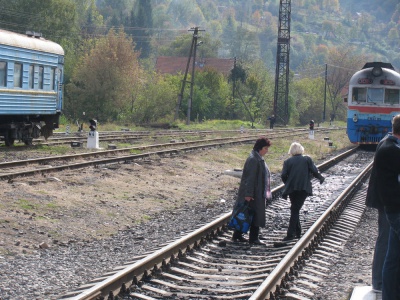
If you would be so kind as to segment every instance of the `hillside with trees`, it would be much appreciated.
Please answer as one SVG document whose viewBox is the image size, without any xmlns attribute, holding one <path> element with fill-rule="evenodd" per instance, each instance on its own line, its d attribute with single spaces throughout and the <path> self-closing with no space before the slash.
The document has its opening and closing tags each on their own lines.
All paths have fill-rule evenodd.
<svg viewBox="0 0 400 300">
<path fill-rule="evenodd" d="M 83 118 L 82 113 L 98 118 L 100 122 L 118 122 L 125 124 L 175 123 L 186 119 L 188 91 L 184 93 L 178 121 L 174 117 L 179 92 L 182 85 L 183 74 L 158 74 L 155 70 L 156 59 L 160 56 L 173 56 L 188 57 L 193 37 L 190 28 L 197 27 L 201 29 L 198 39 L 203 43 L 197 48 L 196 59 L 209 58 L 236 58 L 237 66 L 230 76 L 224 76 L 214 69 L 208 69 L 195 73 L 193 92 L 191 120 L 197 122 L 207 119 L 240 119 L 265 124 L 273 109 L 274 83 L 279 10 L 279 0 L 41 0 L 1 0 L 0 28 L 22 33 L 28 30 L 41 32 L 44 37 L 60 43 L 65 50 L 65 106 L 64 113 L 69 122 Z M 392 62 L 396 69 L 400 69 L 399 38 L 400 4 L 397 0 L 365 1 L 347 0 L 292 0 L 291 14 L 290 81 L 289 109 L 291 125 L 305 125 L 311 118 L 321 123 L 326 98 L 326 115 L 344 119 L 345 108 L 342 102 L 342 93 L 351 75 L 368 61 Z M 327 75 L 327 90 L 325 94 L 325 70 Z"/>
</svg>

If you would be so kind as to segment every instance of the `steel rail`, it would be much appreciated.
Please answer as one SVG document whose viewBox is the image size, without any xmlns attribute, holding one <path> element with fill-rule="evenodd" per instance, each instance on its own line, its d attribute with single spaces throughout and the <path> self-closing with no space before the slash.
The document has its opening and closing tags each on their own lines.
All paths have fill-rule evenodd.
<svg viewBox="0 0 400 300">
<path fill-rule="evenodd" d="M 173 136 L 184 136 L 196 134 L 196 135 L 215 134 L 224 134 L 232 133 L 236 134 L 245 133 L 238 130 L 209 130 L 207 131 L 172 131 L 150 132 L 141 133 L 139 132 L 128 132 L 124 131 L 115 133 L 116 132 L 99 132 L 100 142 L 103 142 L 117 140 L 125 140 L 140 139 L 148 137 L 154 138 L 158 136 L 160 137 Z M 55 145 L 64 144 L 68 143 L 72 141 L 77 141 L 86 140 L 88 137 L 78 133 L 73 135 L 67 135 L 63 132 L 64 137 L 60 137 L 61 134 L 56 135 L 58 136 L 50 137 L 47 141 L 43 141 L 43 139 L 35 139 L 34 141 L 38 142 L 42 145 Z M 247 134 L 254 134 L 265 131 L 258 129 L 249 129 L 244 132 Z M 302 131 L 306 131 L 306 129 L 282 129 L 274 131 L 274 133 L 281 131 L 297 130 Z"/>
<path fill-rule="evenodd" d="M 116 295 L 121 290 L 121 286 L 129 282 L 137 282 L 152 269 L 156 270 L 161 266 L 165 265 L 168 261 L 167 257 L 172 257 L 176 255 L 181 255 L 187 251 L 190 251 L 190 247 L 196 247 L 209 235 L 224 229 L 229 221 L 231 214 L 230 212 L 221 216 L 212 222 L 198 229 L 167 246 L 144 258 L 103 281 L 99 282 L 90 288 L 80 293 L 74 292 L 68 294 L 74 296 L 61 299 L 76 300 L 94 300 L 96 297 L 109 295 L 110 292 Z M 317 166 L 321 169 L 324 169 L 354 153 L 358 149 L 355 147 Z M 312 236 L 309 229 L 306 234 L 301 239 L 301 245 L 307 245 Z M 283 184 L 271 190 L 274 198 L 279 196 L 284 186 Z M 301 247 L 296 245 L 295 249 L 290 252 L 301 252 Z M 277 273 L 276 268 L 273 272 Z M 253 298 L 257 300 L 262 298 Z M 331 214 L 328 212 L 324 214 Z"/>
<path fill-rule="evenodd" d="M 0 174 L 0 180 L 9 180 L 17 177 L 26 176 L 31 176 L 36 174 L 47 173 L 55 171 L 60 171 L 70 169 L 74 169 L 92 166 L 105 165 L 114 163 L 130 161 L 138 159 L 142 159 L 154 155 L 160 155 L 175 154 L 182 151 L 187 151 L 204 148 L 217 147 L 224 145 L 228 145 L 237 144 L 254 141 L 254 136 L 250 136 L 234 140 L 231 138 L 226 138 L 210 139 L 175 143 L 161 144 L 115 149 L 103 151 L 91 152 L 69 155 L 57 156 L 31 159 L 19 161 L 4 162 L 0 164 L 0 168 L 23 166 L 35 163 L 48 163 L 52 161 L 90 157 L 103 155 L 108 155 L 136 150 L 142 150 L 154 148 L 167 147 L 178 145 L 186 145 L 197 144 L 211 141 L 212 143 L 191 146 L 179 148 L 175 148 L 140 154 L 125 155 L 117 157 L 93 160 L 85 162 L 50 167 L 24 171 Z M 286 136 L 290 136 L 298 134 L 293 132 L 286 135 Z M 230 142 L 223 142 L 227 140 Z"/>
<path fill-rule="evenodd" d="M 107 279 L 71 299 L 77 300 L 92 299 L 95 297 L 102 295 L 108 295 L 110 290 L 118 291 L 121 287 L 121 282 L 127 282 L 132 281 L 134 277 L 141 278 L 144 273 L 154 268 L 158 268 L 157 265 L 162 265 L 166 263 L 166 257 L 172 257 L 186 251 L 190 247 L 196 247 L 198 242 L 205 238 L 208 234 L 213 234 L 224 226 L 226 225 L 228 214 L 222 216 L 210 223 L 181 238 L 137 262 L 125 269 L 120 271 Z"/>
<path fill-rule="evenodd" d="M 275 296 L 271 293 L 277 291 L 279 294 L 280 286 L 290 271 L 301 259 L 301 258 L 310 247 L 314 247 L 314 244 L 325 234 L 322 233 L 331 222 L 336 220 L 338 213 L 343 210 L 343 206 L 347 205 L 347 200 L 354 192 L 358 187 L 360 183 L 368 177 L 372 166 L 372 161 L 352 182 L 338 197 L 318 219 L 307 231 L 302 237 L 280 262 L 266 279 L 253 294 L 249 299 L 250 300 L 271 299 L 269 298 Z"/>
</svg>

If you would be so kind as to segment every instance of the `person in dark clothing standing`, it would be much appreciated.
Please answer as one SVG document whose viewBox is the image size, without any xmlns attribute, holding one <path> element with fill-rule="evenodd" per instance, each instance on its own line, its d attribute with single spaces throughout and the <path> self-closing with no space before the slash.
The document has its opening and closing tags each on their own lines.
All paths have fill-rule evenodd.
<svg viewBox="0 0 400 300">
<path fill-rule="evenodd" d="M 376 194 L 383 205 L 386 217 L 390 225 L 388 247 L 383 267 L 382 276 L 382 300 L 396 300 L 400 299 L 400 158 L 400 115 L 396 115 L 392 121 L 392 135 L 389 135 L 380 145 L 375 154 L 373 166 L 376 172 L 375 183 Z"/>
<path fill-rule="evenodd" d="M 307 197 L 308 196 L 312 195 L 312 186 L 311 182 L 312 176 L 320 180 L 320 184 L 324 183 L 324 178 L 315 165 L 309 156 L 304 155 L 304 148 L 300 143 L 294 142 L 291 145 L 288 153 L 292 156 L 284 161 L 281 178 L 285 185 L 281 196 L 286 200 L 288 195 L 291 203 L 291 214 L 287 234 L 283 241 L 288 241 L 296 238 L 300 238 L 301 234 L 301 227 L 299 217 L 299 213 Z"/>
<path fill-rule="evenodd" d="M 267 152 L 272 143 L 266 138 L 261 136 L 255 143 L 251 152 L 244 165 L 243 171 L 237 198 L 234 207 L 234 209 L 246 201 L 249 201 L 249 206 L 255 213 L 251 223 L 248 241 L 250 244 L 263 245 L 259 238 L 259 231 L 260 227 L 265 227 L 266 221 L 265 213 L 266 205 L 266 201 L 271 199 L 270 174 L 269 169 L 263 158 Z M 235 242 L 247 242 L 247 240 L 243 237 L 243 233 L 235 230 L 232 236 L 232 240 Z"/>
<path fill-rule="evenodd" d="M 376 173 L 376 167 L 372 166 L 371 173 L 368 186 L 366 198 L 366 206 L 377 209 L 378 213 L 378 235 L 375 243 L 374 254 L 372 264 L 372 290 L 378 293 L 382 291 L 382 271 L 385 258 L 387 250 L 388 241 L 389 237 L 390 225 L 386 217 L 383 204 L 380 200 L 379 195 L 377 192 L 376 185 L 377 176 Z M 377 146 L 377 150 L 379 149 L 383 142 L 391 133 L 382 139 Z"/>
<path fill-rule="evenodd" d="M 270 129 L 273 129 L 275 122 L 276 119 L 274 115 L 273 115 L 267 119 L 270 121 Z"/>
</svg>

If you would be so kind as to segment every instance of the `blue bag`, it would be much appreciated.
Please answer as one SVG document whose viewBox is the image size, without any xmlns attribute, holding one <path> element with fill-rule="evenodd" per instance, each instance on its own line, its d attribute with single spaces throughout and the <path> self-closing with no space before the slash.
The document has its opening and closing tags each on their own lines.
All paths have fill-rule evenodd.
<svg viewBox="0 0 400 300">
<path fill-rule="evenodd" d="M 248 203 L 246 200 L 246 202 L 239 204 L 233 211 L 232 216 L 229 223 L 228 222 L 228 227 L 232 228 L 243 233 L 247 233 L 249 229 L 254 215 L 254 211 L 250 208 Z"/>
</svg>

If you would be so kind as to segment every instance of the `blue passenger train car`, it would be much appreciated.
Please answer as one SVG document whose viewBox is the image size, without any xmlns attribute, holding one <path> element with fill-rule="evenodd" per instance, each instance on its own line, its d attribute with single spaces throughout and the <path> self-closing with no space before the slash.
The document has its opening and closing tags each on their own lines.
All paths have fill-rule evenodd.
<svg viewBox="0 0 400 300">
<path fill-rule="evenodd" d="M 400 75 L 390 63 L 374 62 L 370 62 L 365 64 L 363 68 L 352 76 L 349 83 L 347 118 L 347 134 L 351 142 L 357 144 L 377 144 L 387 133 L 391 131 L 391 121 L 394 116 L 400 113 Z"/>
<path fill-rule="evenodd" d="M 43 136 L 47 139 L 59 125 L 59 120 L 63 105 L 63 78 L 64 50 L 59 44 L 45 39 L 40 35 L 34 32 L 29 32 L 25 35 L 0 29 L 0 135 L 7 146 L 12 146 L 15 140 L 19 140 L 28 145 L 32 144 L 32 139 Z"/>
</svg>

